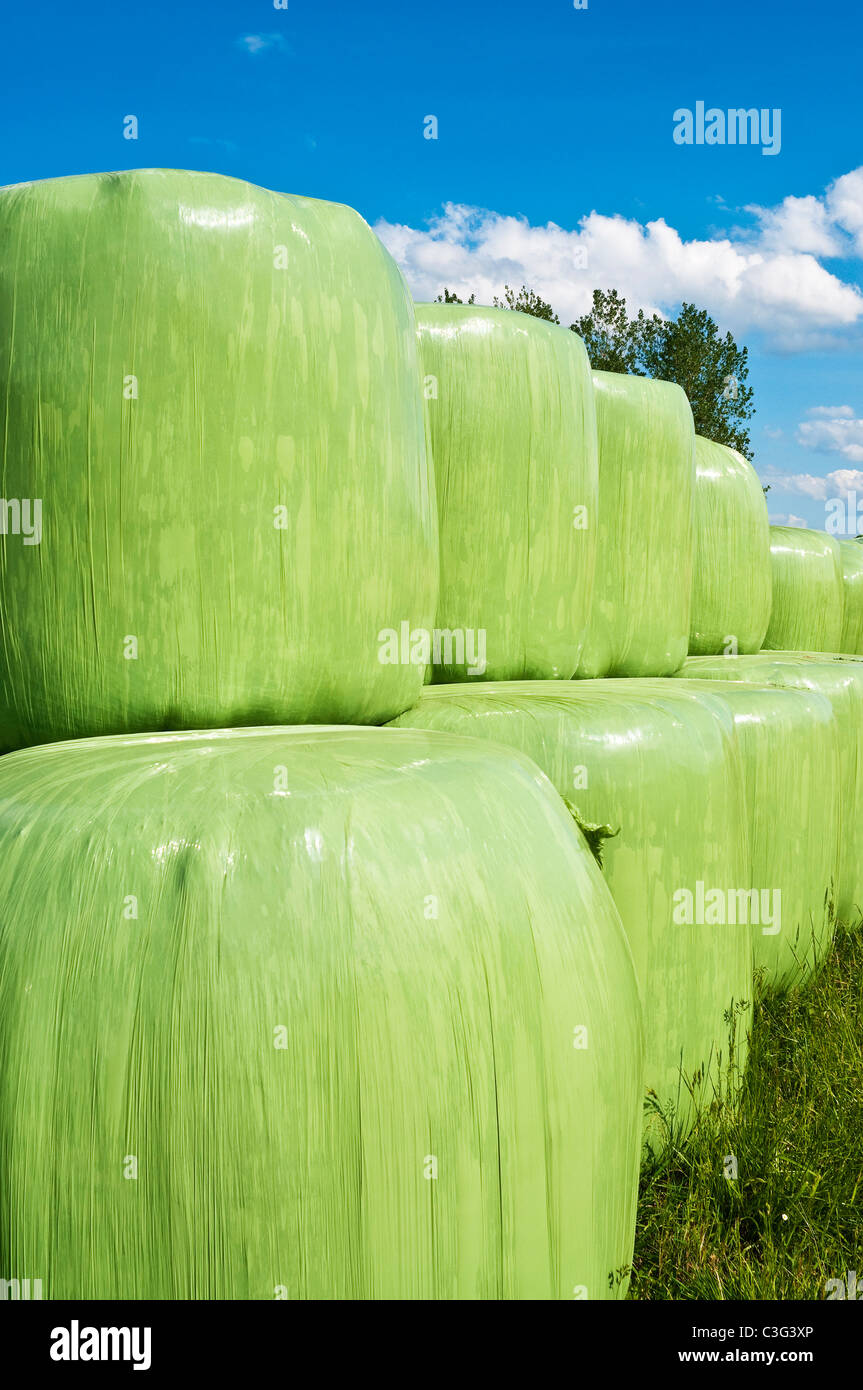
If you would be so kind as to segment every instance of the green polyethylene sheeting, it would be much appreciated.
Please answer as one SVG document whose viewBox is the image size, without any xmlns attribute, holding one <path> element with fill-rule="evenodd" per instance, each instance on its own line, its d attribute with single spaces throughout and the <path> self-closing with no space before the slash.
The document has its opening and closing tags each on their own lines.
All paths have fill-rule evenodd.
<svg viewBox="0 0 863 1390">
<path fill-rule="evenodd" d="M 753 963 L 749 928 L 675 920 L 676 892 L 691 894 L 694 908 L 699 883 L 710 887 L 749 886 L 750 870 L 742 773 L 730 715 L 720 699 L 679 693 L 675 682 L 654 680 L 601 680 L 578 682 L 526 682 L 425 688 L 417 708 L 401 716 L 395 723 L 481 737 L 523 752 L 538 764 L 586 822 L 609 826 L 615 833 L 602 847 L 603 871 L 628 933 L 642 990 L 645 1018 L 645 1088 L 652 1095 L 645 1136 L 650 1147 L 662 1148 L 668 1136 L 667 1120 L 678 1134 L 690 1125 L 696 1103 L 711 1098 L 728 1080 L 730 1025 L 726 1014 L 736 1009 L 736 1082 L 745 1059 Z"/>
<path fill-rule="evenodd" d="M 420 731 L 299 727 L 91 740 L 22 750 L 0 759 L 0 1070 L 0 1265 L 5 1277 L 42 1277 L 46 1299 L 530 1299 L 622 1296 L 627 1285 L 612 1276 L 632 1259 L 640 1145 L 641 1020 L 631 952 L 606 884 L 563 804 L 536 766 L 504 749 Z"/>
<path fill-rule="evenodd" d="M 842 633 L 840 647 L 841 652 L 863 655 L 863 543 L 855 539 L 844 539 L 839 541 L 840 553 L 843 572 L 843 584 L 844 600 Z"/>
<path fill-rule="evenodd" d="M 844 927 L 856 927 L 863 919 L 863 662 L 826 653 L 765 651 L 756 655 L 712 658 L 689 658 L 679 674 L 683 677 L 745 682 L 763 685 L 805 689 L 824 695 L 830 702 L 838 725 L 840 819 L 840 854 L 836 904 L 836 918 Z M 809 821 L 810 834 L 823 835 L 823 828 L 816 809 Z M 785 755 L 792 760 L 798 755 L 792 747 Z M 769 804 L 762 812 L 771 816 L 775 809 Z"/>
<path fill-rule="evenodd" d="M 0 190 L 0 426 L 4 497 L 22 504 L 20 532 L 0 535 L 0 749 L 88 734 L 301 721 L 383 722 L 411 704 L 423 683 L 421 666 L 380 661 L 380 630 L 431 624 L 437 597 L 437 524 L 412 304 L 396 264 L 359 215 L 345 206 L 271 192 L 218 174 L 145 170 L 49 180 Z M 41 543 L 33 544 L 36 500 L 41 508 Z"/>
<path fill-rule="evenodd" d="M 770 620 L 772 587 L 768 515 L 765 495 L 753 466 L 737 451 L 695 435 L 695 555 L 689 652 L 703 654 L 757 652 L 761 647 Z"/>
<path fill-rule="evenodd" d="M 433 656 L 435 681 L 571 677 L 577 666 L 591 605 L 596 547 L 597 462 L 596 420 L 589 362 L 581 339 L 569 330 L 516 312 L 472 306 L 417 304 L 416 309 L 435 470 L 440 529 L 441 589 L 436 624 L 442 643 Z"/>
<path fill-rule="evenodd" d="M 825 533 L 794 527 L 770 526 L 770 541 L 772 576 L 772 614 L 763 645 L 766 650 L 838 653 L 841 649 L 844 601 L 841 558 L 838 541 Z"/>
<path fill-rule="evenodd" d="M 729 681 L 723 685 L 722 697 L 733 713 L 744 768 L 752 864 L 751 892 L 759 894 L 745 906 L 752 931 L 754 962 L 767 984 L 780 990 L 807 982 L 833 940 L 840 853 L 840 753 L 837 724 L 829 698 L 813 690 L 748 685 Z M 718 683 L 692 679 L 688 672 L 699 669 L 697 661 L 684 664 L 685 689 L 698 693 Z"/>
<path fill-rule="evenodd" d="M 578 671 L 579 677 L 667 675 L 676 670 L 688 653 L 692 573 L 694 550 L 693 501 L 695 476 L 693 415 L 683 390 L 676 384 L 605 372 L 593 373 L 599 437 L 599 501 L 596 576 L 590 623 Z"/>
</svg>

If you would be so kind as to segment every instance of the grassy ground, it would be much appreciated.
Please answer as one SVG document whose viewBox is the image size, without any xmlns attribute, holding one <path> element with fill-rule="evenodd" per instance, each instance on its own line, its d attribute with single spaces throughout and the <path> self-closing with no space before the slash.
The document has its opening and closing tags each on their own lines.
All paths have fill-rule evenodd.
<svg viewBox="0 0 863 1390">
<path fill-rule="evenodd" d="M 693 1135 L 642 1176 L 635 1255 L 629 1297 L 642 1300 L 747 1299 L 823 1299 L 827 1280 L 857 1270 L 863 1295 L 863 931 L 839 939 L 814 982 L 781 998 L 766 996 L 757 1001 L 750 1059 L 742 1092 L 733 1106 L 716 1106 L 702 1116 Z M 738 1180 L 725 1178 L 725 1159 L 736 1156 Z"/>
</svg>

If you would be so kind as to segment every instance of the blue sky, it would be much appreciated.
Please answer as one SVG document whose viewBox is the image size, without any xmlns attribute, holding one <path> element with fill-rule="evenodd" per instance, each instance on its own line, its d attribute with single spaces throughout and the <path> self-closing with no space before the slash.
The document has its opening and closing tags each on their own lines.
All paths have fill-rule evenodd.
<svg viewBox="0 0 863 1390">
<path fill-rule="evenodd" d="M 347 202 L 360 210 L 398 257 L 418 299 L 447 284 L 489 296 L 507 280 L 545 292 L 566 323 L 586 305 L 593 285 L 615 285 L 635 304 L 671 313 L 683 297 L 704 306 L 750 348 L 757 403 L 752 439 L 773 514 L 824 526 L 826 498 L 857 490 L 863 508 L 863 160 L 859 65 L 863 20 L 848 0 L 728 0 L 714 7 L 676 0 L 590 0 L 578 11 L 570 0 L 536 0 L 535 4 L 402 0 L 287 0 L 287 10 L 265 3 L 58 4 L 49 2 L 4 14 L 4 79 L 0 96 L 0 184 L 98 170 L 156 166 L 211 169 L 281 190 Z M 676 109 L 781 109 L 781 146 L 774 156 L 757 144 L 679 145 L 672 139 Z M 123 139 L 123 117 L 138 116 L 138 141 Z M 424 139 L 424 118 L 437 117 L 437 140 Z"/>
</svg>

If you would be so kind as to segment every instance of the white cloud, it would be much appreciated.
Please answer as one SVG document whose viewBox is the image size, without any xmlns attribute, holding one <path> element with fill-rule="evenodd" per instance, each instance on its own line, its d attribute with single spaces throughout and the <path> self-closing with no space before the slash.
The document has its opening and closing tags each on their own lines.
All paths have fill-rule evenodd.
<svg viewBox="0 0 863 1390">
<path fill-rule="evenodd" d="M 264 34 L 250 34 L 240 37 L 237 41 L 237 45 L 253 56 L 269 51 L 288 51 L 288 47 L 282 35 L 277 33 L 266 33 Z"/>
<path fill-rule="evenodd" d="M 842 246 L 833 220 L 824 200 L 810 195 L 805 197 L 787 197 L 776 208 L 768 209 L 757 207 L 747 209 L 755 214 L 760 224 L 763 242 L 766 248 L 787 252 L 798 252 L 829 257 L 841 254 Z"/>
<path fill-rule="evenodd" d="M 822 476 L 805 473 L 784 473 L 777 469 L 769 467 L 761 471 L 763 477 L 773 490 L 778 490 L 820 501 L 835 497 L 846 497 L 851 493 L 863 494 L 863 471 L 852 469 L 839 469 Z"/>
<path fill-rule="evenodd" d="M 863 166 L 837 179 L 828 189 L 825 200 L 828 212 L 838 226 L 853 239 L 854 255 L 863 256 Z"/>
<path fill-rule="evenodd" d="M 736 333 L 762 329 L 776 348 L 789 351 L 836 346 L 838 334 L 852 330 L 863 321 L 863 295 L 855 284 L 847 283 L 820 263 L 819 258 L 848 253 L 856 237 L 863 255 L 863 169 L 837 179 L 823 197 L 788 198 L 774 209 L 754 208 L 755 228 L 734 235 L 687 239 L 663 219 L 645 223 L 592 211 L 570 230 L 551 223 L 535 227 L 524 218 L 451 203 L 422 229 L 380 220 L 374 228 L 403 268 L 416 300 L 433 299 L 445 285 L 465 297 L 475 291 L 479 303 L 490 303 L 507 282 L 516 288 L 524 283 L 550 301 L 566 325 L 588 310 L 593 288 L 618 288 L 631 309 L 669 313 L 685 298 L 707 308 L 720 324 Z"/>
<path fill-rule="evenodd" d="M 815 500 L 822 500 L 828 495 L 832 495 L 828 490 L 828 481 L 826 477 L 802 473 L 786 473 L 773 467 L 762 468 L 762 476 L 772 489 L 808 497 Z"/>
<path fill-rule="evenodd" d="M 863 257 L 863 166 L 840 177 L 829 185 L 822 196 L 786 197 L 776 208 L 750 207 L 745 210 L 755 215 L 765 247 L 782 251 L 810 252 L 821 257 Z"/>
<path fill-rule="evenodd" d="M 845 405 L 833 407 L 816 407 L 807 412 L 809 417 L 797 426 L 797 442 L 807 449 L 825 453 L 836 453 L 849 462 L 857 464 L 863 463 L 863 419 L 856 418 L 852 407 Z M 863 475 L 853 470 L 841 470 L 830 476 L 837 477 L 843 472 L 849 472 L 861 480 L 849 484 L 852 490 L 861 486 Z"/>
<path fill-rule="evenodd" d="M 808 522 L 803 518 L 799 517 L 792 513 L 775 513 L 769 512 L 768 517 L 770 525 L 788 526 L 804 528 L 808 528 Z"/>
</svg>

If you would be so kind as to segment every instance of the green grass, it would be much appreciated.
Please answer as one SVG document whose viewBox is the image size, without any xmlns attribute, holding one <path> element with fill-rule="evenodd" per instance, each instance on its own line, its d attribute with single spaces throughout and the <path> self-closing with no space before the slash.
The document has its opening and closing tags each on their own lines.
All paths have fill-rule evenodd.
<svg viewBox="0 0 863 1390">
<path fill-rule="evenodd" d="M 642 1175 L 636 1243 L 629 1297 L 642 1300 L 757 1299 L 823 1299 L 826 1281 L 856 1269 L 863 1293 L 863 931 L 840 937 L 816 978 L 805 988 L 783 996 L 757 995 L 750 1057 L 742 1090 L 733 1104 L 715 1105 L 701 1116 L 693 1134 Z M 724 1177 L 724 1160 L 735 1154 L 739 1171 L 736 1182 Z"/>
</svg>

